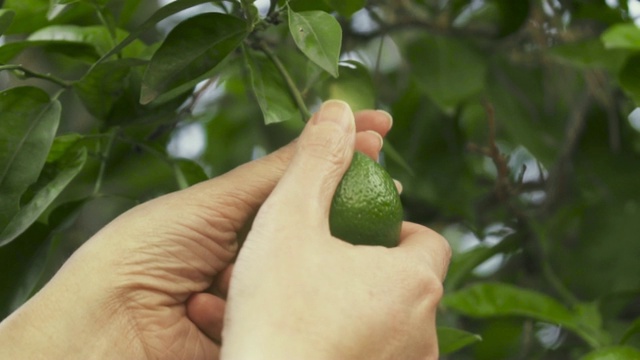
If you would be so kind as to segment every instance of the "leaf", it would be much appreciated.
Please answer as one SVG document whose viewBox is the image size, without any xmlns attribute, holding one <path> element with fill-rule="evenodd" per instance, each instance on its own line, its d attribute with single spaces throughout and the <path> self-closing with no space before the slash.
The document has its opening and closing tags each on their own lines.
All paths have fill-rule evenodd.
<svg viewBox="0 0 640 360">
<path fill-rule="evenodd" d="M 620 341 L 620 344 L 624 345 L 632 336 L 640 333 L 640 318 L 637 318 L 629 327 L 625 332 Z"/>
<path fill-rule="evenodd" d="M 64 54 L 74 58 L 84 60 L 92 63 L 98 58 L 109 50 L 113 41 L 109 32 L 104 26 L 89 26 L 85 27 L 73 25 L 53 25 L 41 29 L 30 35 L 26 40 L 5 44 L 0 47 L 0 63 L 6 63 L 27 48 L 36 47 L 45 47 L 50 51 Z M 147 47 L 142 43 L 137 41 L 134 45 L 128 48 L 125 57 L 136 57 Z M 123 38 L 128 34 L 122 30 L 117 30 L 117 38 Z"/>
<path fill-rule="evenodd" d="M 640 49 L 640 29 L 634 24 L 629 23 L 625 24 L 617 24 L 612 26 L 601 35 L 601 39 L 607 49 L 629 49 L 636 50 Z"/>
<path fill-rule="evenodd" d="M 197 5 L 211 2 L 211 0 L 176 0 L 164 6 L 156 11 L 146 20 L 108 52 L 101 57 L 96 64 L 99 64 L 119 52 L 136 39 L 146 31 L 153 28 L 161 21 L 179 12 Z"/>
<path fill-rule="evenodd" d="M 354 13 L 361 9 L 365 7 L 366 1 L 364 0 L 324 0 L 324 2 L 330 6 L 341 15 L 347 18 L 351 17 Z"/>
<path fill-rule="evenodd" d="M 534 291 L 518 288 L 510 285 L 497 283 L 482 283 L 465 288 L 447 295 L 443 299 L 442 304 L 463 314 L 474 317 L 514 316 L 524 316 L 551 323 L 571 327 L 576 327 L 574 316 L 572 312 L 554 299 L 548 296 Z"/>
<path fill-rule="evenodd" d="M 87 153 L 86 148 L 81 148 L 70 152 L 54 163 L 48 164 L 44 168 L 43 173 L 46 178 L 43 185 L 33 190 L 34 194 L 28 203 L 24 204 L 9 223 L 0 234 L 0 246 L 12 241 L 32 225 L 38 218 L 66 187 L 81 170 L 85 163 L 87 158 Z"/>
<path fill-rule="evenodd" d="M 628 55 L 628 51 L 619 49 L 607 49 L 601 41 L 597 39 L 591 39 L 583 41 L 577 42 L 572 42 L 556 46 L 550 49 L 550 54 L 559 60 L 579 68 L 589 69 L 590 68 L 603 68 L 608 69 L 615 73 L 620 69 Z"/>
<path fill-rule="evenodd" d="M 89 72 L 85 74 L 83 78 L 74 85 L 74 89 L 89 112 L 97 118 L 103 120 L 107 118 L 117 100 L 123 93 L 127 85 L 126 80 L 130 73 L 132 68 L 146 64 L 146 61 L 129 58 L 108 61 L 101 63 L 91 68 Z"/>
<path fill-rule="evenodd" d="M 452 353 L 477 342 L 482 341 L 482 336 L 454 328 L 442 327 L 438 327 L 437 330 L 438 343 L 440 354 L 447 355 Z"/>
<path fill-rule="evenodd" d="M 340 66 L 340 76 L 336 79 L 330 79 L 327 84 L 328 98 L 342 100 L 348 103 L 351 107 L 353 111 L 375 108 L 375 88 L 368 70 L 364 65 L 355 61 L 347 61 L 348 66 Z"/>
<path fill-rule="evenodd" d="M 618 79 L 621 86 L 630 97 L 633 98 L 636 104 L 640 104 L 640 84 L 637 80 L 640 76 L 640 54 L 636 54 L 628 59 L 618 74 Z"/>
<path fill-rule="evenodd" d="M 481 92 L 484 87 L 484 83 L 486 72 L 486 65 L 483 58 L 463 42 L 455 39 L 441 36 L 425 36 L 408 46 L 408 58 L 415 80 L 420 88 L 441 108 L 446 111 L 475 95 Z"/>
<path fill-rule="evenodd" d="M 480 283 L 446 295 L 443 299 L 442 304 L 468 316 L 480 318 L 510 316 L 522 316 L 549 323 L 563 326 L 581 336 L 586 342 L 595 347 L 600 346 L 607 341 L 606 336 L 597 329 L 589 326 L 589 319 L 585 319 L 581 312 L 575 313 L 570 310 L 554 299 L 546 295 L 530 290 L 523 289 L 510 285 L 498 283 Z"/>
<path fill-rule="evenodd" d="M 142 86 L 140 102 L 144 104 L 148 104 L 166 91 L 176 88 L 197 78 L 213 69 L 229 54 L 238 47 L 247 34 L 246 22 L 233 16 L 217 13 L 204 13 L 186 20 L 176 26 L 168 35 L 163 43 L 153 56 L 145 73 Z"/>
<path fill-rule="evenodd" d="M 623 360 L 640 359 L 640 350 L 630 346 L 614 346 L 596 350 L 591 352 L 580 359 L 581 360 Z"/>
<path fill-rule="evenodd" d="M 312 11 L 296 13 L 289 8 L 288 14 L 289 22 L 289 29 L 296 45 L 309 59 L 335 77 L 338 77 L 338 63 L 342 39 L 342 30 L 339 24 L 335 18 L 329 14 L 321 11 Z"/>
<path fill-rule="evenodd" d="M 287 88 L 273 63 L 262 54 L 245 49 L 244 54 L 245 62 L 248 69 L 251 82 L 252 89 L 263 115 L 265 124 L 269 124 L 300 118 L 299 111 Z"/>
<path fill-rule="evenodd" d="M 6 34 L 10 34 L 29 33 L 39 28 L 47 25 L 46 13 L 49 7 L 49 0 L 5 0 L 3 3 L 2 8 L 11 10 L 15 12 L 15 17 L 10 27 L 6 30 Z"/>
<path fill-rule="evenodd" d="M 13 21 L 13 20 L 15 16 L 15 12 L 11 10 L 5 9 L 0 9 L 0 36 L 7 30 Z"/>
<path fill-rule="evenodd" d="M 180 189 L 183 189 L 209 179 L 204 170 L 198 163 L 192 160 L 186 159 L 177 159 L 173 161 L 174 169 L 176 176 Z"/>
<path fill-rule="evenodd" d="M 58 101 L 50 101 L 49 96 L 42 90 L 31 87 L 16 87 L 0 93 L 0 151 L 0 216 L 0 232 L 2 232 L 20 208 L 20 199 L 29 186 L 36 181 L 45 161 L 59 124 L 61 108 Z M 10 240 L 0 236 L 0 246 L 7 244 Z"/>
<path fill-rule="evenodd" d="M 31 292 L 35 283 L 35 273 L 40 273 L 44 265 L 42 261 L 38 261 L 46 247 L 49 230 L 44 224 L 36 223 L 25 232 L 15 241 L 4 246 L 0 247 L 0 288 L 3 289 L 0 293 L 0 320 L 8 315 L 25 301 Z"/>
</svg>

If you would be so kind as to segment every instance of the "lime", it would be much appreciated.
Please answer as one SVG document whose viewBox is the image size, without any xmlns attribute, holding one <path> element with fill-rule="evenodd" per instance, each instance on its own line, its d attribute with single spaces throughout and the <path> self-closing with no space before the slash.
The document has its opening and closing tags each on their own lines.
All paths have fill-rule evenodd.
<svg viewBox="0 0 640 360">
<path fill-rule="evenodd" d="M 379 245 L 387 247 L 392 247 L 398 244 L 403 216 L 402 205 L 394 181 L 384 168 L 367 156 L 359 152 L 355 152 L 349 168 L 343 177 L 334 194 L 330 211 L 330 228 L 332 235 L 343 240 L 355 245 Z"/>
</svg>

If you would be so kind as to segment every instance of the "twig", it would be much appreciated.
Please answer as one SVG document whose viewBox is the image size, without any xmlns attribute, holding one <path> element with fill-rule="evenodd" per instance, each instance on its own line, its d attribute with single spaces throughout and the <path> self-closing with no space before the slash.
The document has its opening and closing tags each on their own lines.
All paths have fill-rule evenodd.
<svg viewBox="0 0 640 360">
<path fill-rule="evenodd" d="M 267 45 L 263 42 L 259 42 L 258 47 L 273 63 L 282 77 L 286 84 L 292 97 L 296 104 L 305 122 L 311 117 L 311 114 L 306 106 L 301 94 L 293 80 L 288 72 L 282 63 L 279 59 Z"/>
<path fill-rule="evenodd" d="M 52 75 L 48 74 L 43 74 L 35 72 L 25 68 L 21 65 L 15 64 L 9 64 L 5 65 L 0 65 L 0 71 L 4 70 L 21 72 L 21 75 L 27 78 L 35 78 L 45 80 L 55 84 L 64 88 L 68 88 L 72 86 L 72 83 L 58 78 Z"/>
</svg>

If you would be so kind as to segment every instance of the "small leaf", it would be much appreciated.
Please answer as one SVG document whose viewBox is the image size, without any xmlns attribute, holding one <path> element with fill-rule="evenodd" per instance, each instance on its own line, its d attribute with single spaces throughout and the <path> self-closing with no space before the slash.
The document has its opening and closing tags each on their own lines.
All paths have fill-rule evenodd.
<svg viewBox="0 0 640 360">
<path fill-rule="evenodd" d="M 238 47 L 247 34 L 246 22 L 233 16 L 217 13 L 204 13 L 186 20 L 176 26 L 168 35 L 163 43 L 153 56 L 143 78 L 140 103 L 145 104 L 149 103 L 165 92 L 178 87 L 199 77 L 213 69 Z"/>
<path fill-rule="evenodd" d="M 415 80 L 419 87 L 438 105 L 446 112 L 463 101 L 481 92 L 484 87 L 484 82 L 486 71 L 486 65 L 480 56 L 466 44 L 458 40 L 441 36 L 425 36 L 408 46 L 408 59 L 413 71 Z"/>
<path fill-rule="evenodd" d="M 13 20 L 15 16 L 15 12 L 11 10 L 5 9 L 0 9 L 0 36 L 7 30 L 13 21 Z"/>
<path fill-rule="evenodd" d="M 499 283 L 480 283 L 446 295 L 443 299 L 442 304 L 468 316 L 481 318 L 507 316 L 523 316 L 541 321 L 563 326 L 579 335 L 593 347 L 601 346 L 609 341 L 608 336 L 599 329 L 593 327 L 593 317 L 586 308 L 577 312 L 573 312 L 551 297 L 537 292 Z"/>
<path fill-rule="evenodd" d="M 628 55 L 628 51 L 620 49 L 606 49 L 602 42 L 596 38 L 584 41 L 576 42 L 572 42 L 556 46 L 550 49 L 550 54 L 560 60 L 581 69 L 598 68 L 605 68 L 610 70 L 615 73 L 622 66 Z"/>
<path fill-rule="evenodd" d="M 29 228 L 75 177 L 80 172 L 86 161 L 87 157 L 87 153 L 86 148 L 81 148 L 64 155 L 57 163 L 47 164 L 43 171 L 44 181 L 40 180 L 39 182 L 45 182 L 42 186 L 33 190 L 34 194 L 28 203 L 24 204 L 0 234 L 0 246 L 13 240 Z"/>
<path fill-rule="evenodd" d="M 437 327 L 437 333 L 439 350 L 442 355 L 450 354 L 474 343 L 482 341 L 482 336 L 454 328 L 442 327 Z"/>
<path fill-rule="evenodd" d="M 83 78 L 74 85 L 76 92 L 88 111 L 98 119 L 105 119 L 111 111 L 113 106 L 125 90 L 127 84 L 126 79 L 129 75 L 133 67 L 144 65 L 147 61 L 129 58 L 108 61 L 101 63 L 93 67 L 85 74 Z"/>
<path fill-rule="evenodd" d="M 375 94 L 373 82 L 367 68 L 363 65 L 355 61 L 347 61 L 348 66 L 340 66 L 340 76 L 336 79 L 330 79 L 327 84 L 328 96 L 327 98 L 343 100 L 349 104 L 353 111 L 375 108 Z"/>
<path fill-rule="evenodd" d="M 582 357 L 580 360 L 623 360 L 640 359 L 640 350 L 630 346 L 614 346 L 612 347 L 608 347 L 596 350 Z"/>
<path fill-rule="evenodd" d="M 177 159 L 173 161 L 175 175 L 180 189 L 183 189 L 201 182 L 206 180 L 209 178 L 206 174 L 203 168 L 196 162 L 192 160 L 188 159 Z"/>
<path fill-rule="evenodd" d="M 273 63 L 262 54 L 245 49 L 244 54 L 246 65 L 249 71 L 252 89 L 256 97 L 259 106 L 263 114 L 265 123 L 268 124 L 291 120 L 292 119 L 299 119 L 300 115 L 295 103 L 293 99 Z"/>
<path fill-rule="evenodd" d="M 637 318 L 629 327 L 625 332 L 620 341 L 620 344 L 625 344 L 633 335 L 640 334 L 640 318 Z"/>
<path fill-rule="evenodd" d="M 51 102 L 48 95 L 42 90 L 31 87 L 16 87 L 0 93 L 0 144 L 4 144 L 0 148 L 0 202 L 0 232 L 2 232 L 20 208 L 20 199 L 29 186 L 37 180 L 46 158 L 59 124 L 61 108 L 59 102 L 55 101 Z M 7 244 L 11 239 L 0 237 L 0 246 Z"/>
<path fill-rule="evenodd" d="M 47 226 L 41 223 L 36 223 L 21 235 L 19 238 L 5 246 L 0 247 L 0 287 L 2 291 L 0 295 L 0 319 L 3 319 L 26 301 L 31 293 L 35 283 L 36 274 L 40 274 L 44 266 L 43 262 L 39 261 L 47 246 L 47 239 L 49 235 L 49 230 Z"/>
<path fill-rule="evenodd" d="M 551 297 L 534 291 L 518 288 L 507 284 L 491 283 L 482 283 L 465 288 L 444 296 L 442 304 L 466 315 L 481 318 L 486 317 L 514 315 L 530 317 L 538 320 L 575 328 L 576 326 L 574 314 L 568 309 Z"/>
<path fill-rule="evenodd" d="M 103 56 L 97 63 L 100 63 L 111 57 L 119 52 L 136 39 L 146 31 L 153 28 L 161 21 L 179 12 L 197 5 L 211 2 L 211 0 L 176 0 L 162 7 L 155 12 L 125 38 L 119 42 L 116 46 Z"/>
<path fill-rule="evenodd" d="M 618 78 L 622 88 L 625 90 L 636 103 L 636 104 L 640 104 L 640 84 L 637 80 L 640 76 L 640 55 L 636 54 L 628 59 L 624 66 L 622 68 L 618 75 Z"/>
<path fill-rule="evenodd" d="M 615 48 L 630 49 L 636 50 L 640 49 L 640 29 L 635 24 L 629 23 L 627 24 L 617 24 L 612 26 L 601 35 L 601 39 L 607 49 L 611 49 Z"/>
<path fill-rule="evenodd" d="M 342 37 L 342 30 L 339 24 L 335 18 L 329 14 L 321 11 L 310 11 L 297 13 L 290 9 L 288 10 L 289 23 L 289 30 L 297 46 L 308 58 L 333 76 L 338 78 L 338 62 L 340 53 Z"/>
<path fill-rule="evenodd" d="M 366 1 L 364 0 L 323 0 L 330 6 L 341 15 L 347 18 L 351 17 L 354 13 L 361 9 L 365 7 Z"/>
</svg>

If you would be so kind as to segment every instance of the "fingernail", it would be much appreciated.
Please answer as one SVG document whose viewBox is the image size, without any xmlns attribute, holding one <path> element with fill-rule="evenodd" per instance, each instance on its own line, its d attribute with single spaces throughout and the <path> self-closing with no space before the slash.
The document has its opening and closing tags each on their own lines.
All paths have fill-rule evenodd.
<svg viewBox="0 0 640 360">
<path fill-rule="evenodd" d="M 399 180 L 393 179 L 394 182 L 397 190 L 399 194 L 402 194 L 403 189 L 403 185 L 402 184 Z"/>
<path fill-rule="evenodd" d="M 338 100 L 329 100 L 323 103 L 315 119 L 316 123 L 325 122 L 333 122 L 339 125 L 345 129 L 348 129 L 355 126 L 355 122 L 353 114 L 350 107 L 346 102 Z"/>
<path fill-rule="evenodd" d="M 383 114 L 387 117 L 389 121 L 389 125 L 388 129 L 391 129 L 393 125 L 393 119 L 392 115 L 388 112 L 384 110 L 375 110 L 380 113 Z"/>
<path fill-rule="evenodd" d="M 382 148 L 384 143 L 384 141 L 382 137 L 379 133 L 372 130 L 366 130 L 366 132 L 375 136 L 378 140 L 379 144 L 378 150 L 379 152 Z"/>
</svg>

